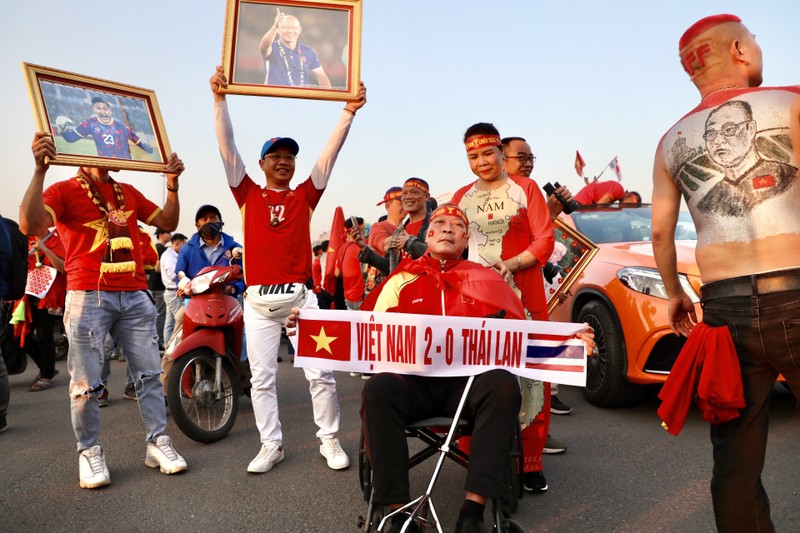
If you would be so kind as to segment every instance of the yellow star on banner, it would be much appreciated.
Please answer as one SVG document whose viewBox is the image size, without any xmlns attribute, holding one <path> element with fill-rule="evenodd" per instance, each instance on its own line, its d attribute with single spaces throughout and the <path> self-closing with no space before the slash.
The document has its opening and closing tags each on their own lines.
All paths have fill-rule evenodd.
<svg viewBox="0 0 800 533">
<path fill-rule="evenodd" d="M 312 335 L 309 336 L 316 342 L 316 347 L 315 352 L 317 352 L 324 348 L 327 351 L 332 355 L 332 351 L 329 345 L 339 337 L 331 337 L 327 336 L 325 332 L 324 327 L 321 327 L 320 333 L 316 336 Z"/>
</svg>

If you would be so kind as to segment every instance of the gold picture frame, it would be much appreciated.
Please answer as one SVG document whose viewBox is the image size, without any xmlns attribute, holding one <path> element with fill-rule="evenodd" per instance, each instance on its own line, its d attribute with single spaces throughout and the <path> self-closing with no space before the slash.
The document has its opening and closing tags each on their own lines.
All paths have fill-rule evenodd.
<svg viewBox="0 0 800 533">
<path fill-rule="evenodd" d="M 56 165 L 79 166 L 157 172 L 165 172 L 171 150 L 155 93 L 150 90 L 23 62 L 22 66 L 26 81 L 38 131 L 51 132 L 56 145 L 57 156 L 48 163 Z"/>
<path fill-rule="evenodd" d="M 361 24 L 362 0 L 227 0 L 227 4 L 222 56 L 222 67 L 229 84 L 224 92 L 232 94 L 347 101 L 356 97 L 360 80 Z M 278 24 L 280 12 L 283 16 Z"/>
<path fill-rule="evenodd" d="M 559 304 L 560 295 L 567 293 L 598 251 L 598 246 L 574 228 L 570 227 L 557 218 L 553 225 L 555 241 L 554 252 L 555 257 L 561 256 L 555 264 L 558 271 L 552 278 L 552 282 L 548 281 L 546 274 L 544 279 L 545 291 L 547 297 L 548 313 L 552 313 Z"/>
</svg>

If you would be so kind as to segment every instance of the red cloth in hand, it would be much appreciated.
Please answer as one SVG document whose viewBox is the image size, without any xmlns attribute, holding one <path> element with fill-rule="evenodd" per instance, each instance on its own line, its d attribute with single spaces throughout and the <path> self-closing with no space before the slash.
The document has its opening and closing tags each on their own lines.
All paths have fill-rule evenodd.
<svg viewBox="0 0 800 533">
<path fill-rule="evenodd" d="M 695 326 L 681 351 L 659 396 L 662 401 L 658 414 L 668 432 L 677 436 L 683 428 L 692 400 L 695 400 L 704 420 L 717 424 L 729 421 L 739 416 L 740 410 L 745 407 L 740 365 L 733 340 L 727 326 L 713 327 L 701 322 Z"/>
</svg>

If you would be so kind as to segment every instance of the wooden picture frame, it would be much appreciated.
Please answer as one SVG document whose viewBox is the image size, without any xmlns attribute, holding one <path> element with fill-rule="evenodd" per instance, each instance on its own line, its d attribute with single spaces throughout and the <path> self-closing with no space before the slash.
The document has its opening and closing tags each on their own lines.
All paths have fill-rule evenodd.
<svg viewBox="0 0 800 533">
<path fill-rule="evenodd" d="M 227 5 L 222 57 L 222 67 L 229 84 L 224 92 L 234 94 L 346 101 L 355 98 L 360 80 L 361 24 L 362 0 L 227 0 Z M 283 14 L 279 24 L 278 12 Z"/>
<path fill-rule="evenodd" d="M 171 150 L 155 94 L 150 90 L 23 62 L 22 65 L 38 130 L 52 133 L 56 145 L 57 157 L 48 162 L 54 165 L 79 166 L 157 172 L 165 172 Z"/>
<path fill-rule="evenodd" d="M 551 259 L 560 257 L 555 265 L 558 271 L 550 283 L 545 275 L 544 284 L 548 307 L 548 313 L 552 313 L 559 304 L 560 297 L 568 291 L 577 280 L 588 264 L 598 251 L 598 246 L 575 229 L 567 225 L 558 218 L 553 225 L 555 241 L 554 254 Z"/>
</svg>

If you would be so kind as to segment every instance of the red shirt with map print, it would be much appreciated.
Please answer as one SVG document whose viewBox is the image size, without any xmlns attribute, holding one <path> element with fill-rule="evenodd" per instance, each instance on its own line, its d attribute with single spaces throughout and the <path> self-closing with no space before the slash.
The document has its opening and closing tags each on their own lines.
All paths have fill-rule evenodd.
<svg viewBox="0 0 800 533">
<path fill-rule="evenodd" d="M 312 277 L 312 257 L 309 252 L 310 242 L 310 225 L 311 217 L 324 191 L 316 188 L 310 178 L 301 183 L 296 189 L 272 190 L 256 185 L 246 173 L 240 185 L 231 189 L 242 214 L 244 237 L 244 251 L 243 262 L 246 285 L 267 285 L 285 283 L 304 283 Z M 272 220 L 277 220 L 277 225 L 272 225 Z"/>
<path fill-rule="evenodd" d="M 549 259 L 554 247 L 554 236 L 548 209 L 538 186 L 532 179 L 518 176 L 509 176 L 507 181 L 500 187 L 487 191 L 476 189 L 477 181 L 456 191 L 451 202 L 458 205 L 464 212 L 470 222 L 469 259 L 486 266 L 512 258 L 527 249 L 538 261 L 537 265 L 514 273 L 510 284 L 521 300 L 531 320 L 548 320 L 548 314 L 541 266 Z"/>
<path fill-rule="evenodd" d="M 81 290 L 126 291 L 147 289 L 147 282 L 143 267 L 138 221 L 149 225 L 161 209 L 142 195 L 139 191 L 129 184 L 119 183 L 123 194 L 128 233 L 132 238 L 131 254 L 136 264 L 133 272 L 100 272 L 100 266 L 106 252 L 108 231 L 106 217 L 93 202 L 78 180 L 74 178 L 53 184 L 44 191 L 43 196 L 46 210 L 50 213 L 59 233 L 65 249 L 65 267 L 67 274 L 67 290 Z M 107 201 L 115 198 L 115 192 L 111 183 L 95 183 L 100 193 Z"/>
</svg>

